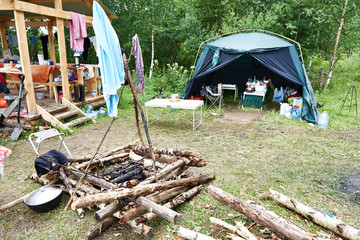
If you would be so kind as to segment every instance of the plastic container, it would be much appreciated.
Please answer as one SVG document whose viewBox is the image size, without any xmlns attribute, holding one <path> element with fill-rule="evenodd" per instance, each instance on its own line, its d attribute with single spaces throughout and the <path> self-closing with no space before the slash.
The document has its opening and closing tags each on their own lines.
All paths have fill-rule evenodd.
<svg viewBox="0 0 360 240">
<path fill-rule="evenodd" d="M 329 115 L 325 112 L 323 113 L 321 113 L 319 117 L 318 124 L 319 128 L 326 129 L 328 127 L 329 119 Z"/>
<path fill-rule="evenodd" d="M 91 104 L 92 103 L 88 103 L 88 104 L 85 109 L 85 112 L 88 113 L 93 113 L 93 108 Z"/>
</svg>

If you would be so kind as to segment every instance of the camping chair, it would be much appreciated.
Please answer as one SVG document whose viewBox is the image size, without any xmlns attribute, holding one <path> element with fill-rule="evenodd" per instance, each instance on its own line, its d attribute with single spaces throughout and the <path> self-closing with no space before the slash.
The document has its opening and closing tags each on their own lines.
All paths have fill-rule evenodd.
<svg viewBox="0 0 360 240">
<path fill-rule="evenodd" d="M 29 137 L 29 141 L 34 150 L 37 155 L 38 156 L 42 155 L 39 152 L 40 146 L 41 144 L 44 140 L 52 138 L 57 137 L 60 139 L 60 145 L 58 150 L 59 152 L 61 148 L 63 145 L 65 149 L 70 157 L 72 157 L 72 156 L 69 150 L 66 145 L 62 136 L 64 134 L 55 129 L 50 129 L 46 130 L 30 134 Z M 35 144 L 36 142 L 37 146 L 35 146 L 34 141 L 35 138 Z"/>
<path fill-rule="evenodd" d="M 222 89 L 221 84 L 218 84 L 218 93 L 213 93 L 207 86 L 206 89 L 206 104 L 209 99 L 210 103 L 210 106 L 207 108 L 209 109 L 217 104 L 219 104 L 219 110 L 221 107 L 222 93 Z"/>
</svg>

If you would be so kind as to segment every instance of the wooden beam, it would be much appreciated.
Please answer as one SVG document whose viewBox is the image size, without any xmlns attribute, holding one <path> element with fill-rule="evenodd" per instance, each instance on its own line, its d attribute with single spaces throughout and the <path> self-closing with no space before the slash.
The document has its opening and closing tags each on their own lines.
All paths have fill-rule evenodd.
<svg viewBox="0 0 360 240">
<path fill-rule="evenodd" d="M 56 18 L 57 29 L 58 33 L 58 43 L 59 53 L 60 63 L 60 67 L 62 82 L 63 98 L 66 98 L 67 100 L 71 100 L 71 96 L 68 79 L 67 68 L 66 44 L 65 39 L 64 24 L 64 20 L 61 18 Z M 55 3 L 55 7 L 58 12 L 62 11 L 62 1 L 60 0 L 55 0 L 54 3 Z"/>
<path fill-rule="evenodd" d="M 54 62 L 54 66 L 56 64 L 55 47 L 54 43 L 53 26 L 51 21 L 47 21 L 48 38 L 49 44 L 50 59 Z"/>
<path fill-rule="evenodd" d="M 2 49 L 6 49 L 8 48 L 6 36 L 5 31 L 5 27 L 3 23 L 1 21 L 0 25 L 0 29 L 1 43 Z"/>
<path fill-rule="evenodd" d="M 28 93 L 26 96 L 28 111 L 32 114 L 36 114 L 36 105 L 35 94 L 32 76 L 29 51 L 26 32 L 25 21 L 24 16 L 24 12 L 18 11 L 14 11 L 15 21 L 16 25 L 16 29 L 19 47 L 22 70 L 25 76 L 24 86 Z"/>
<path fill-rule="evenodd" d="M 73 131 L 64 124 L 57 119 L 49 113 L 45 109 L 40 106 L 36 104 L 36 107 L 39 114 L 41 114 L 42 118 L 46 121 L 50 122 L 53 126 L 60 128 L 63 130 L 67 130 L 71 132 L 72 133 Z"/>
<path fill-rule="evenodd" d="M 55 4 L 55 8 L 48 7 L 35 4 L 18 0 L 14 0 L 13 5 L 14 10 L 22 11 L 24 12 L 28 12 L 41 15 L 63 19 L 67 19 L 72 20 L 70 12 L 64 11 L 62 9 L 62 2 L 59 4 L 61 4 L 61 8 L 56 8 L 57 4 Z M 85 19 L 86 23 L 92 23 L 92 16 L 85 16 Z"/>
<path fill-rule="evenodd" d="M 9 0 L 0 0 L 0 10 L 13 10 L 13 5 L 11 1 Z"/>
</svg>

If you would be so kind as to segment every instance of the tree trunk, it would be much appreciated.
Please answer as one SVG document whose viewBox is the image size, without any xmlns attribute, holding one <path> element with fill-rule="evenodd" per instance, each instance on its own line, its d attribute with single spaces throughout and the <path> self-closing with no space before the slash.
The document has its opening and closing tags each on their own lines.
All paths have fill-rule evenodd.
<svg viewBox="0 0 360 240">
<path fill-rule="evenodd" d="M 151 57 L 151 61 L 149 73 L 149 80 L 151 79 L 153 70 L 154 62 L 154 34 L 152 31 L 152 36 L 151 40 L 152 44 Z"/>
<path fill-rule="evenodd" d="M 193 231 L 192 230 L 181 227 L 180 227 L 177 232 L 177 236 L 187 239 L 192 240 L 215 240 L 215 238 L 210 237 L 206 235 Z"/>
<path fill-rule="evenodd" d="M 344 8 L 343 11 L 337 34 L 337 35 L 333 52 L 333 55 L 331 64 L 326 83 L 326 87 L 330 84 L 332 76 L 333 71 L 335 66 L 336 58 L 336 52 L 340 37 L 342 28 L 344 23 L 345 13 L 346 15 L 346 9 L 348 1 L 349 0 L 345 0 Z"/>
<path fill-rule="evenodd" d="M 167 200 L 172 198 L 178 195 L 184 191 L 188 189 L 187 188 L 181 187 L 176 187 L 160 193 L 154 196 L 148 197 L 149 200 L 156 203 L 160 203 Z M 142 213 L 146 211 L 146 209 L 145 208 L 141 206 L 137 206 L 128 210 L 125 212 L 123 212 L 120 218 L 119 223 L 122 224 L 128 222 L 142 214 Z"/>
<path fill-rule="evenodd" d="M 314 55 L 311 55 L 310 62 L 309 60 L 308 70 L 307 74 L 309 75 L 311 68 L 314 57 Z"/>
<path fill-rule="evenodd" d="M 211 180 L 215 178 L 215 174 L 208 174 L 204 175 L 200 175 L 195 177 L 190 177 L 185 179 L 169 181 L 164 183 L 159 183 L 149 184 L 145 186 L 137 186 L 133 188 L 129 189 L 119 189 L 116 191 L 110 191 L 105 193 L 101 193 L 94 195 L 89 196 L 85 196 L 76 200 L 72 204 L 73 209 L 77 208 L 90 207 L 98 204 L 107 202 L 111 201 L 115 199 L 121 199 L 125 197 L 137 197 L 141 195 L 144 195 L 152 193 L 156 191 L 170 189 L 179 186 L 187 186 L 200 183 L 201 182 L 205 182 Z"/>
<path fill-rule="evenodd" d="M 302 215 L 312 221 L 320 225 L 325 228 L 329 229 L 342 236 L 348 239 L 353 240 L 360 240 L 360 231 L 354 227 L 345 223 L 338 219 L 330 217 L 321 212 L 315 210 L 299 202 L 293 198 L 290 198 L 280 193 L 270 189 L 270 196 L 273 200 Z"/>
<path fill-rule="evenodd" d="M 253 202 L 247 202 L 224 191 L 223 190 L 212 185 L 211 185 L 204 191 L 210 195 L 218 201 L 228 206 L 250 218 L 257 223 L 269 228 L 278 233 L 282 235 L 287 239 L 296 240 L 307 240 L 314 239 L 309 234 L 300 228 L 296 226 L 288 224 L 285 219 L 284 219 L 272 212 L 257 204 Z"/>
<path fill-rule="evenodd" d="M 322 88 L 323 85 L 324 75 L 325 68 L 321 68 L 320 84 L 320 88 Z"/>
<path fill-rule="evenodd" d="M 106 219 L 99 223 L 92 229 L 88 235 L 88 240 L 94 239 L 95 238 L 100 235 L 102 235 L 100 234 L 110 228 L 116 223 L 117 219 L 117 218 L 112 216 L 107 218 Z"/>
<path fill-rule="evenodd" d="M 151 201 L 150 200 L 143 197 L 139 197 L 136 201 L 136 204 L 143 207 L 149 211 L 150 211 L 161 217 L 174 224 L 178 224 L 180 223 L 182 219 L 182 215 L 174 211 L 169 208 L 162 206 Z"/>
<path fill-rule="evenodd" d="M 93 184 L 102 188 L 109 189 L 116 188 L 116 185 L 108 182 L 105 180 L 98 178 L 94 176 L 88 175 L 85 176 L 85 180 L 86 180 L 92 184 Z M 69 169 L 68 170 L 69 172 L 79 178 L 81 178 L 82 177 L 84 173 L 79 172 L 75 170 Z"/>
</svg>

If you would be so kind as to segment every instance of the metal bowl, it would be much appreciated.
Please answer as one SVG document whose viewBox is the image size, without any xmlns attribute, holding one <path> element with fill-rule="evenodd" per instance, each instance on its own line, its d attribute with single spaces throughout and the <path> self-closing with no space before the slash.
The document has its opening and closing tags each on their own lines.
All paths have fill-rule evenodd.
<svg viewBox="0 0 360 240">
<path fill-rule="evenodd" d="M 171 94 L 168 96 L 170 101 L 175 102 L 180 101 L 180 95 L 178 94 Z"/>
<path fill-rule="evenodd" d="M 31 209 L 37 212 L 41 212 L 42 213 L 47 212 L 53 209 L 61 202 L 62 196 L 62 192 L 64 188 L 63 186 L 57 185 L 54 185 L 50 186 L 45 186 L 40 188 L 36 190 L 32 193 L 24 200 L 24 204 L 28 206 Z"/>
</svg>

